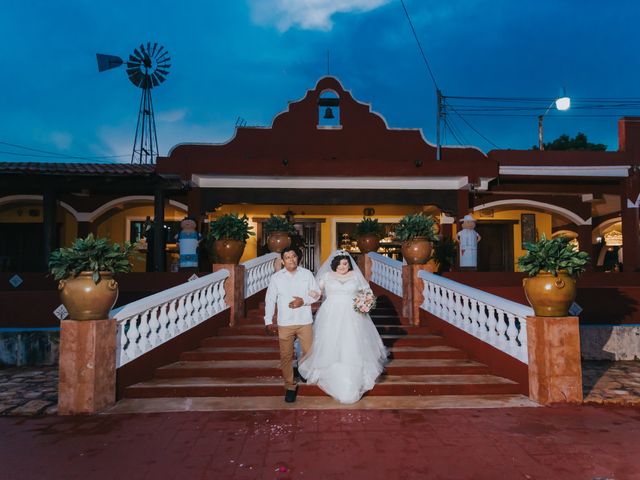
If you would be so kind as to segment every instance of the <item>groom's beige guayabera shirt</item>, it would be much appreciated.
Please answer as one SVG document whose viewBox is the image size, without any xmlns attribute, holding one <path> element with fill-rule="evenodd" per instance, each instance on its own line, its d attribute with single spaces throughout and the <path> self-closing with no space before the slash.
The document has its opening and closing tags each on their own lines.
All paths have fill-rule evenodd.
<svg viewBox="0 0 640 480">
<path fill-rule="evenodd" d="M 272 324 L 276 305 L 277 305 L 278 317 L 277 321 L 279 326 L 304 325 L 311 324 L 313 319 L 310 305 L 316 300 L 308 294 L 312 291 L 320 292 L 320 289 L 312 272 L 299 266 L 292 274 L 284 268 L 272 275 L 265 298 L 265 315 L 264 320 L 266 325 Z M 293 297 L 302 297 L 305 306 L 293 309 L 288 306 Z"/>
</svg>

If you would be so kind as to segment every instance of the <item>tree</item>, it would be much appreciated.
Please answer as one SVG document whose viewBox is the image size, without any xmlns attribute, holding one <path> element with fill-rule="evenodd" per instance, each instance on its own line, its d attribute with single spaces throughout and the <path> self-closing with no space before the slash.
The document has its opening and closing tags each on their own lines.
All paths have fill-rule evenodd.
<svg viewBox="0 0 640 480">
<path fill-rule="evenodd" d="M 544 143 L 544 150 L 577 150 L 600 151 L 605 151 L 607 147 L 605 144 L 599 144 L 588 142 L 587 137 L 584 133 L 578 132 L 574 139 L 565 134 L 562 134 L 556 139 L 549 143 Z M 532 147 L 533 150 L 537 150 L 540 148 L 536 145 Z"/>
</svg>

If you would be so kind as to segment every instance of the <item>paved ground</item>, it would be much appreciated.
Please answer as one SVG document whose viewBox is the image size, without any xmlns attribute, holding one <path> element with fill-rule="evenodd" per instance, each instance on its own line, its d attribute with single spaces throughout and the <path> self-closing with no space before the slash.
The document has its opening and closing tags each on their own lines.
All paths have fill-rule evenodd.
<svg viewBox="0 0 640 480">
<path fill-rule="evenodd" d="M 58 376 L 56 367 L 7 368 L 0 369 L 0 416 L 48 415 L 57 413 L 57 388 Z M 628 362 L 583 362 L 583 374 L 585 403 L 599 404 L 640 405 L 640 362 L 636 361 Z M 380 408 L 374 404 L 371 408 Z M 426 405 L 422 408 L 430 408 Z"/>
<path fill-rule="evenodd" d="M 434 410 L 339 411 L 215 412 L 64 417 L 0 417 L 0 477 L 7 480 L 40 479 L 190 479 L 302 479 L 325 480 L 427 479 L 432 480 L 483 479 L 640 480 L 640 410 L 636 407 L 575 406 L 542 408 Z"/>
</svg>

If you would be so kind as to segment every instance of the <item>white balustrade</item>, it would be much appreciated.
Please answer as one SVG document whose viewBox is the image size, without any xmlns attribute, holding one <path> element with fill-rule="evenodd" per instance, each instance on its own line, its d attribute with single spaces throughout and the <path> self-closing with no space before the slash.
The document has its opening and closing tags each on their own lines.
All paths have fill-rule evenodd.
<svg viewBox="0 0 640 480">
<path fill-rule="evenodd" d="M 229 277 L 229 270 L 223 269 L 216 272 L 138 300 L 116 310 L 112 316 L 117 322 L 116 369 L 158 346 L 199 324 L 229 307 L 225 301 L 224 281 Z"/>
<path fill-rule="evenodd" d="M 244 294 L 245 299 L 268 287 L 271 276 L 276 272 L 275 267 L 275 261 L 281 257 L 278 253 L 271 253 L 249 260 L 243 263 L 245 267 Z"/>
<path fill-rule="evenodd" d="M 425 271 L 421 271 L 417 274 L 424 282 L 422 309 L 487 343 L 528 365 L 526 317 L 534 315 L 533 309 L 529 307 L 483 291 Z"/>
<path fill-rule="evenodd" d="M 395 260 L 383 255 L 371 251 L 368 255 L 372 262 L 372 272 L 370 281 L 393 293 L 398 296 L 403 297 L 402 280 L 402 262 Z"/>
</svg>

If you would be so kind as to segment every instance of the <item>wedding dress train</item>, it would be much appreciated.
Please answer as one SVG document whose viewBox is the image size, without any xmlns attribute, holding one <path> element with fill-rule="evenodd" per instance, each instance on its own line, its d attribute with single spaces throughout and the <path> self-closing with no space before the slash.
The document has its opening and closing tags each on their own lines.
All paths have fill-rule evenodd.
<svg viewBox="0 0 640 480">
<path fill-rule="evenodd" d="M 314 323 L 314 336 L 311 351 L 299 364 L 299 372 L 306 379 L 308 384 L 317 384 L 321 389 L 341 403 L 356 403 L 365 392 L 373 388 L 377 378 L 382 372 L 387 359 L 388 353 L 369 315 L 356 312 L 353 307 L 354 300 L 360 288 L 367 288 L 356 275 L 341 275 L 331 272 L 321 279 L 326 297 L 316 315 Z"/>
</svg>

